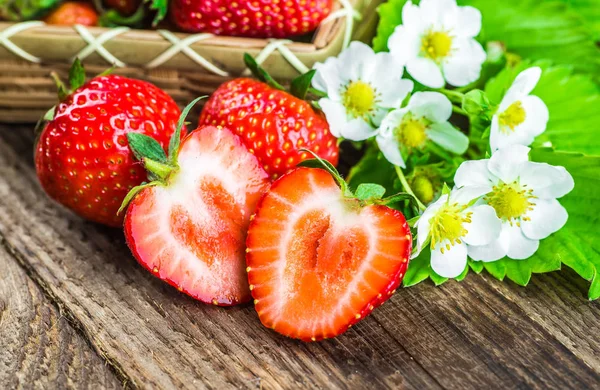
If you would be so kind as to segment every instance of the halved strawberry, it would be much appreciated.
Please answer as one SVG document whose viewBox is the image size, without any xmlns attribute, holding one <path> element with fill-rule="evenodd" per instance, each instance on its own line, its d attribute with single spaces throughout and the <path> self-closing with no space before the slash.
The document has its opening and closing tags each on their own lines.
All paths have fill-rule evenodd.
<svg viewBox="0 0 600 390">
<path fill-rule="evenodd" d="M 276 180 L 259 204 L 248 233 L 246 262 L 249 281 L 257 312 L 263 325 L 290 337 L 314 341 L 339 335 L 367 315 L 391 296 L 401 281 L 407 269 L 412 241 L 409 226 L 401 213 L 384 205 L 388 201 L 365 196 L 360 199 L 354 198 L 341 179 L 322 169 L 301 167 Z"/>
<path fill-rule="evenodd" d="M 196 299 L 217 305 L 232 305 L 248 301 L 250 297 L 245 269 L 244 253 L 246 233 L 250 218 L 258 201 L 268 186 L 268 176 L 260 166 L 255 156 L 249 153 L 238 137 L 225 128 L 200 127 L 182 141 L 178 154 L 156 161 L 142 156 L 152 154 L 153 150 L 142 145 L 149 140 L 136 136 L 130 137 L 130 144 L 137 155 L 141 155 L 145 166 L 157 181 L 138 188 L 128 208 L 125 218 L 125 231 L 127 242 L 137 260 L 156 276 Z"/>
</svg>

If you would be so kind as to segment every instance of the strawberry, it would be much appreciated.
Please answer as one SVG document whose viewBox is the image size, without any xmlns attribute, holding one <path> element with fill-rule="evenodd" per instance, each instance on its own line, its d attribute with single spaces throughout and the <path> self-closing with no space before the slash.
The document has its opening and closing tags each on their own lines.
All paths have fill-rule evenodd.
<svg viewBox="0 0 600 390">
<path fill-rule="evenodd" d="M 403 215 L 385 204 L 406 197 L 402 194 L 386 199 L 378 199 L 386 190 L 376 184 L 360 185 L 354 197 L 332 166 L 327 170 L 302 166 L 276 180 L 259 204 L 249 229 L 247 240 L 247 272 L 256 310 L 263 324 L 284 335 L 306 341 L 314 341 L 337 336 L 365 317 L 390 297 L 399 285 L 406 271 L 411 251 L 412 239 L 409 227 Z"/>
<path fill-rule="evenodd" d="M 38 178 L 42 186 L 49 196 L 83 217 L 96 222 L 112 226 L 121 226 L 123 216 L 117 216 L 117 211 L 129 190 L 147 179 L 145 170 L 137 163 L 127 144 L 127 134 L 133 132 L 152 135 L 162 146 L 166 146 L 175 129 L 180 112 L 175 102 L 163 91 L 149 83 L 112 75 L 96 77 L 84 85 L 84 70 L 77 60 L 71 71 L 72 92 L 68 93 L 63 85 L 58 86 L 61 101 L 52 114 L 52 109 L 45 126 L 39 137 L 35 152 L 35 160 Z"/>
<path fill-rule="evenodd" d="M 220 125 L 230 128 L 238 134 L 251 152 L 255 154 L 265 170 L 272 178 L 276 178 L 294 167 L 300 162 L 310 157 L 308 153 L 299 151 L 303 148 L 315 152 L 321 157 L 336 165 L 338 161 L 339 151 L 336 138 L 330 133 L 328 124 L 323 113 L 315 109 L 307 102 L 287 92 L 271 78 L 262 74 L 263 82 L 247 78 L 238 78 L 222 84 L 212 95 L 204 107 L 198 123 L 209 125 Z M 256 69 L 257 65 L 247 56 L 248 65 L 259 75 L 265 70 Z M 312 73 L 300 77 L 300 81 L 309 82 Z M 305 91 L 297 91 L 300 96 L 306 95 Z"/>
<path fill-rule="evenodd" d="M 47 24 L 71 26 L 77 24 L 87 26 L 96 26 L 98 23 L 98 14 L 91 4 L 80 2 L 69 1 L 63 3 L 49 14 L 44 20 Z"/>
<path fill-rule="evenodd" d="M 128 198 L 134 197 L 127 210 L 124 226 L 127 242 L 137 261 L 159 278 L 194 298 L 207 303 L 225 306 L 246 302 L 251 298 L 245 271 L 245 240 L 248 223 L 257 203 L 269 184 L 268 177 L 252 154 L 248 152 L 237 136 L 223 128 L 201 126 L 182 141 L 180 148 L 174 147 L 169 149 L 180 152 L 160 157 L 158 161 L 143 157 L 144 164 L 157 181 L 135 188 Z M 138 146 L 137 134 L 130 134 L 130 145 L 135 150 L 143 149 Z M 153 149 L 160 150 L 157 144 Z"/>
<path fill-rule="evenodd" d="M 301 35 L 315 30 L 321 22 L 331 11 L 333 4 L 333 0 L 237 0 L 171 0 L 169 9 L 172 21 L 180 29 L 187 32 L 206 32 L 218 35 L 266 38 L 283 38 Z M 159 13 L 166 13 L 165 6 L 166 2 L 159 0 L 154 0 L 152 8 L 159 9 Z"/>
</svg>

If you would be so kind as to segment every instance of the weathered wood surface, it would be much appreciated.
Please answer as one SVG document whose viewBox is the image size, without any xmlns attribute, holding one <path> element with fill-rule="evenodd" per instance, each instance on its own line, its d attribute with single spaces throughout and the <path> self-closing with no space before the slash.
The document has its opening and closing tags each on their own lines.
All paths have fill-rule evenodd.
<svg viewBox="0 0 600 390">
<path fill-rule="evenodd" d="M 92 349 L 84 338 L 76 332 L 56 308 L 44 295 L 38 286 L 32 281 L 0 243 L 0 388 L 6 389 L 19 388 L 86 388 L 98 387 L 109 389 L 121 388 L 121 383 L 106 364 Z"/>
<path fill-rule="evenodd" d="M 31 160 L 32 142 L 29 129 L 0 126 L 0 236 L 15 260 L 79 329 L 98 353 L 122 378 L 133 386 L 171 388 L 438 388 L 591 388 L 600 386 L 600 303 L 585 300 L 586 284 L 569 271 L 534 277 L 530 287 L 526 289 L 485 276 L 470 275 L 463 283 L 448 283 L 438 289 L 427 283 L 400 291 L 371 316 L 337 339 L 307 344 L 282 337 L 261 326 L 251 306 L 223 309 L 197 303 L 156 279 L 140 267 L 130 255 L 120 232 L 85 222 L 49 201 L 38 186 Z"/>
</svg>

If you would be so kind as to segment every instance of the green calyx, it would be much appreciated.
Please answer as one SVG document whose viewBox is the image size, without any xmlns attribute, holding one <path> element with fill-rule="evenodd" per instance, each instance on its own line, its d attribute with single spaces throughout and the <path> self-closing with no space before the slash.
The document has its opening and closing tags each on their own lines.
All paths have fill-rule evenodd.
<svg viewBox="0 0 600 390">
<path fill-rule="evenodd" d="M 353 192 L 334 166 L 329 162 L 321 158 L 313 152 L 307 149 L 300 149 L 301 152 L 305 152 L 310 154 L 315 158 L 300 162 L 297 166 L 300 167 L 323 169 L 329 172 L 342 191 L 344 198 L 349 199 L 358 199 L 360 206 L 375 205 L 387 205 L 402 201 L 409 201 L 414 205 L 417 201 L 413 195 L 406 193 L 400 193 L 383 198 L 386 191 L 384 187 L 378 184 L 370 183 L 365 183 L 359 184 L 355 191 Z"/>
<path fill-rule="evenodd" d="M 127 195 L 118 211 L 118 215 L 124 210 L 135 196 L 142 190 L 146 188 L 158 185 L 167 185 L 171 179 L 179 170 L 178 160 L 181 138 L 181 133 L 187 117 L 192 108 L 202 99 L 206 97 L 205 95 L 194 100 L 185 107 L 178 121 L 176 129 L 172 135 L 169 143 L 168 156 L 161 145 L 153 138 L 144 134 L 136 133 L 128 133 L 127 136 L 129 146 L 136 159 L 142 163 L 147 171 L 150 182 L 143 183 L 139 186 L 133 188 Z"/>
</svg>

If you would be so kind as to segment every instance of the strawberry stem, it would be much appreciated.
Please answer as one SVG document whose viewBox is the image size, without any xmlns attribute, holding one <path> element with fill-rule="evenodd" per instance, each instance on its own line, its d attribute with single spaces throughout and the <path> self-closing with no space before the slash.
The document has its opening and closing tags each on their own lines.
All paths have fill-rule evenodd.
<svg viewBox="0 0 600 390">
<path fill-rule="evenodd" d="M 157 180 L 161 182 L 166 182 L 172 173 L 176 172 L 179 168 L 176 166 L 159 162 L 146 157 L 144 157 L 143 160 L 144 165 L 148 172 L 150 177 L 153 181 Z"/>
</svg>

